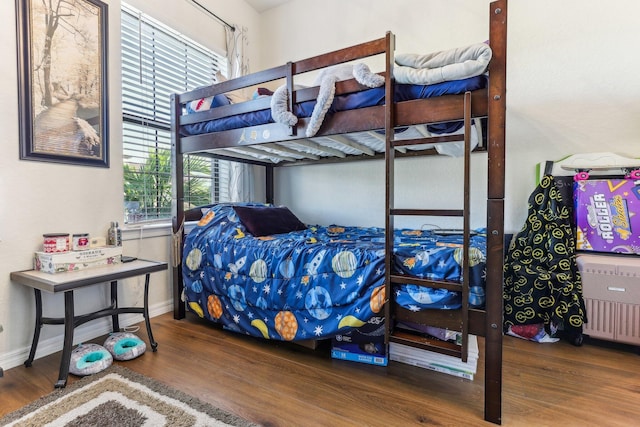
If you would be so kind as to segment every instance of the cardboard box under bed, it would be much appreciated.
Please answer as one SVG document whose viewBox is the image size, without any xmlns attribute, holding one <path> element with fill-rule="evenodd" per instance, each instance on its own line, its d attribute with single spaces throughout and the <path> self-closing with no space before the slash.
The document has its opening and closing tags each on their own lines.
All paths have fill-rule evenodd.
<svg viewBox="0 0 640 427">
<path fill-rule="evenodd" d="M 333 337 L 331 354 L 333 358 L 370 364 L 383 366 L 387 366 L 388 360 L 384 338 L 384 317 L 380 316 L 373 316 L 367 323 L 360 327 Z"/>
</svg>

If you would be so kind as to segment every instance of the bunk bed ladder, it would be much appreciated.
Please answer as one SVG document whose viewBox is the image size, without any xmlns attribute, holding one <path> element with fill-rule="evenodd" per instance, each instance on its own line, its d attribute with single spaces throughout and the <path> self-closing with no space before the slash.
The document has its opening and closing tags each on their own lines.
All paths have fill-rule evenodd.
<svg viewBox="0 0 640 427">
<path fill-rule="evenodd" d="M 443 142 L 441 137 L 429 137 L 407 140 L 394 140 L 391 125 L 393 121 L 393 111 L 388 111 L 386 164 L 386 188 L 387 192 L 386 203 L 386 290 L 389 300 L 386 308 L 387 322 L 387 343 L 391 342 L 424 349 L 460 358 L 463 362 L 467 361 L 468 354 L 469 282 L 470 244 L 470 188 L 471 120 L 471 92 L 464 94 L 464 164 L 463 168 L 464 182 L 463 209 L 398 209 L 394 207 L 394 169 L 395 151 L 400 147 L 438 142 Z M 393 233 L 395 216 L 461 217 L 463 221 L 463 232 L 462 263 L 463 279 L 462 283 L 426 279 L 393 273 Z M 393 285 L 410 284 L 460 292 L 462 300 L 460 310 L 428 310 L 428 314 L 421 312 L 415 313 L 397 306 L 393 301 Z M 461 332 L 461 343 L 457 344 L 426 337 L 422 334 L 394 327 L 396 322 L 403 320 Z M 456 138 L 448 138 L 447 141 L 461 140 L 460 135 Z"/>
</svg>

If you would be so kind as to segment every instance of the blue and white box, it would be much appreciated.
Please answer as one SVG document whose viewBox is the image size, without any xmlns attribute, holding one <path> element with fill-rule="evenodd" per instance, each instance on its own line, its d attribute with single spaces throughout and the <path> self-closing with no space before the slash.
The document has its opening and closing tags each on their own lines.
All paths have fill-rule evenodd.
<svg viewBox="0 0 640 427">
<path fill-rule="evenodd" d="M 332 358 L 370 364 L 383 366 L 387 366 L 388 362 L 387 352 L 385 342 L 385 325 L 383 316 L 374 316 L 364 325 L 333 337 L 331 354 Z"/>
</svg>

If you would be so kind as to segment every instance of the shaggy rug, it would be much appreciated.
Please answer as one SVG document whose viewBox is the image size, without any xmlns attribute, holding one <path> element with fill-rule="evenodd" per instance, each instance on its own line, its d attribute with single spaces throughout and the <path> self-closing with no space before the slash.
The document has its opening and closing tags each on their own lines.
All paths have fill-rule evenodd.
<svg viewBox="0 0 640 427">
<path fill-rule="evenodd" d="M 242 427 L 256 425 L 245 420 L 216 408 L 197 399 L 125 368 L 114 365 L 103 372 L 85 377 L 65 388 L 56 390 L 50 394 L 0 419 L 0 426 L 65 426 L 69 427 L 90 426 L 116 426 L 120 427 L 147 426 L 233 426 Z"/>
</svg>

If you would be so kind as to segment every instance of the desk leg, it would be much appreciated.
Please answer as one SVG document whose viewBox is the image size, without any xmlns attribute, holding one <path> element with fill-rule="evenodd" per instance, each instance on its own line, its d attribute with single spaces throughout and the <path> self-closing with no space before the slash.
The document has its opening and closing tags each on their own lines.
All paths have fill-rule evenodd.
<svg viewBox="0 0 640 427">
<path fill-rule="evenodd" d="M 157 351 L 158 344 L 155 341 L 153 337 L 151 327 L 148 306 L 148 296 L 150 275 L 148 272 L 145 277 L 144 302 L 144 309 L 143 307 L 145 321 L 148 335 L 151 347 L 153 352 Z"/>
<path fill-rule="evenodd" d="M 33 338 L 31 347 L 30 352 L 28 358 L 24 363 L 25 366 L 28 367 L 32 366 L 36 351 L 39 340 L 40 331 L 42 327 L 42 298 L 40 289 L 34 289 L 35 294 L 36 310 L 36 317 Z"/>
<path fill-rule="evenodd" d="M 65 302 L 65 319 L 64 323 L 65 327 L 64 342 L 58 381 L 55 384 L 55 388 L 65 388 L 70 366 L 70 362 L 73 343 L 74 327 L 74 320 L 75 316 L 74 311 L 74 297 L 73 290 L 69 290 L 64 292 Z"/>
<path fill-rule="evenodd" d="M 117 281 L 111 281 L 111 306 L 114 310 L 118 308 Z M 119 324 L 119 319 L 117 311 L 116 313 L 112 315 L 112 332 L 119 332 L 120 329 Z"/>
</svg>

